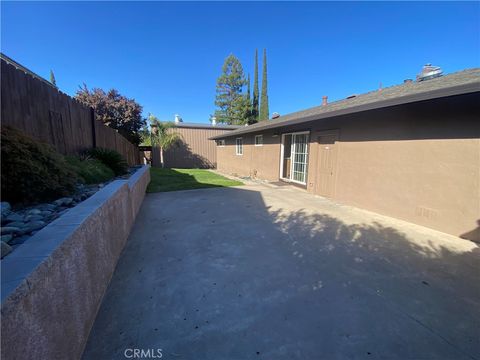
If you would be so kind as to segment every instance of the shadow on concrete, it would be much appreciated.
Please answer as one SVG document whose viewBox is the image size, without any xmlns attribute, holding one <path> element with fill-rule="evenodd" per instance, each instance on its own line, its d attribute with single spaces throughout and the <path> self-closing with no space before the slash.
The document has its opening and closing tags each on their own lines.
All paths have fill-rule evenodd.
<svg viewBox="0 0 480 360">
<path fill-rule="evenodd" d="M 468 232 L 461 235 L 459 236 L 463 239 L 465 239 L 473 241 L 477 243 L 480 243 L 480 219 L 478 220 L 477 221 L 477 227 L 471 231 Z"/>
<path fill-rule="evenodd" d="M 334 216 L 325 204 L 292 192 L 274 193 L 279 189 L 264 189 L 260 192 L 236 187 L 188 192 L 171 192 L 147 196 L 103 302 L 84 354 L 85 359 L 119 357 L 127 347 L 163 349 L 165 358 L 238 359 L 475 359 L 480 350 L 478 335 L 480 311 L 478 275 L 480 271 L 478 246 L 460 239 L 458 244 L 435 238 L 436 232 L 419 232 L 412 237 L 382 223 L 348 223 L 339 216 Z M 306 201 L 315 206 L 315 212 L 304 210 Z"/>
</svg>

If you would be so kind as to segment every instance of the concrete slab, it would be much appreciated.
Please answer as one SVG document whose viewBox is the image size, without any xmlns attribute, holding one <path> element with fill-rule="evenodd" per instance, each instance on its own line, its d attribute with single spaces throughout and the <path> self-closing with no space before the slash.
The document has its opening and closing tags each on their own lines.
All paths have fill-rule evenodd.
<svg viewBox="0 0 480 360">
<path fill-rule="evenodd" d="M 404 222 L 314 197 L 297 188 L 253 184 L 243 187 L 194 190 L 147 195 L 100 309 L 83 357 L 87 359 L 117 359 L 134 354 L 133 349 L 150 350 L 162 349 L 163 359 L 479 359 L 480 299 L 480 249 L 475 243 Z"/>
</svg>

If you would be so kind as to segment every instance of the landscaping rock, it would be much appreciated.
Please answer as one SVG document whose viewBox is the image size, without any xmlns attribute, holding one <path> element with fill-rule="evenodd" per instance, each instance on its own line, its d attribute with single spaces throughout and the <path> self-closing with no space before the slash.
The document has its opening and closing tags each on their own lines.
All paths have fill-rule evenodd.
<svg viewBox="0 0 480 360">
<path fill-rule="evenodd" d="M 26 222 L 33 221 L 43 220 L 44 216 L 41 215 L 42 212 L 41 211 L 39 215 L 27 215 L 25 218 L 25 220 Z"/>
<path fill-rule="evenodd" d="M 75 193 L 70 197 L 64 197 L 56 200 L 51 203 L 44 203 L 25 208 L 17 208 L 16 212 L 11 210 L 11 205 L 7 202 L 1 202 L 1 240 L 5 245 L 9 246 L 9 252 L 13 250 L 28 239 L 34 234 L 51 222 L 67 212 L 70 208 L 94 195 L 98 191 L 106 186 L 109 182 L 96 185 L 91 185 L 77 184 Z M 128 170 L 130 174 L 135 172 L 136 168 L 133 168 Z M 2 255 L 4 246 L 2 244 Z M 126 174 L 125 178 L 129 177 Z"/>
<path fill-rule="evenodd" d="M 68 206 L 73 202 L 73 198 L 68 197 L 64 197 L 64 198 L 59 199 L 53 202 L 55 205 L 60 206 Z"/>
<path fill-rule="evenodd" d="M 10 214 L 5 218 L 7 224 L 8 223 L 22 221 L 23 221 L 23 216 L 20 215 L 16 213 L 13 212 Z"/>
<path fill-rule="evenodd" d="M 25 226 L 25 223 L 23 221 L 20 221 L 16 222 L 12 222 L 8 224 L 8 227 L 21 228 Z"/>
<path fill-rule="evenodd" d="M 33 231 L 38 230 L 44 227 L 47 224 L 43 221 L 32 221 L 28 223 L 27 223 L 24 229 L 21 229 L 25 232 L 23 233 L 29 233 Z"/>
<path fill-rule="evenodd" d="M 10 212 L 11 208 L 10 204 L 7 202 L 2 202 L 0 203 L 1 211 L 1 216 L 2 218 L 7 216 Z"/>
<path fill-rule="evenodd" d="M 47 204 L 42 204 L 36 208 L 42 209 L 40 210 L 44 211 L 54 211 L 56 207 L 54 204 L 50 204 L 46 203 Z"/>
<path fill-rule="evenodd" d="M 17 246 L 22 244 L 31 237 L 28 235 L 22 235 L 22 236 L 14 238 L 13 239 L 9 244 L 12 246 Z"/>
<path fill-rule="evenodd" d="M 1 237 L 1 241 L 7 243 L 11 243 L 9 242 L 13 239 L 13 235 L 12 234 L 8 234 L 6 235 L 2 235 Z"/>
<path fill-rule="evenodd" d="M 57 213 L 53 213 L 44 219 L 48 222 L 50 222 L 56 219 L 57 217 L 58 219 L 58 215 Z"/>
<path fill-rule="evenodd" d="M 5 226 L 6 227 L 2 227 L 0 231 L 1 235 L 10 234 L 15 234 L 21 232 L 21 229 L 19 227 Z"/>
<path fill-rule="evenodd" d="M 33 209 L 28 210 L 27 214 L 28 213 L 30 215 L 37 215 L 41 213 L 41 210 L 35 208 Z"/>
<path fill-rule="evenodd" d="M 1 242 L 1 257 L 2 259 L 12 251 L 12 250 L 11 246 L 6 243 L 2 241 Z"/>
</svg>

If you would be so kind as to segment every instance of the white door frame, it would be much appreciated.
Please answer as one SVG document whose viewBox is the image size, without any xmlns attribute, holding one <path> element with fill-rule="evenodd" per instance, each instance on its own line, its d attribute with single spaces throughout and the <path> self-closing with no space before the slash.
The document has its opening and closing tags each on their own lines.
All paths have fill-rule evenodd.
<svg viewBox="0 0 480 360">
<path fill-rule="evenodd" d="M 307 169 L 308 165 L 309 143 L 309 135 L 307 138 L 307 143 L 306 141 L 307 149 L 306 155 L 305 174 L 305 182 L 302 182 L 291 179 L 283 178 L 284 158 L 284 140 L 286 135 L 299 135 L 305 134 L 310 135 L 310 131 L 301 131 L 299 132 L 295 132 L 283 133 L 281 139 L 281 144 L 280 165 L 280 169 L 279 178 L 284 181 L 289 182 L 297 183 L 303 185 L 307 185 Z M 291 151 L 291 157 L 294 153 L 293 149 L 294 147 L 293 136 L 292 136 Z M 291 159 L 290 168 L 291 166 L 290 172 L 290 176 L 294 175 L 293 174 L 293 162 Z"/>
</svg>

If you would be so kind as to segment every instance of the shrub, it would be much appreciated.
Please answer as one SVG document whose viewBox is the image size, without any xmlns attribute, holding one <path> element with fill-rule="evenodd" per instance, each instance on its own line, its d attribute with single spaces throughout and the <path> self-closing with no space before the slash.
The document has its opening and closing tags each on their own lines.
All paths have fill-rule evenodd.
<svg viewBox="0 0 480 360">
<path fill-rule="evenodd" d="M 27 203 L 39 201 L 46 201 L 71 194 L 74 190 L 77 177 L 74 171 L 66 162 L 63 156 L 55 151 L 51 146 L 37 141 L 10 127 L 1 127 L 1 182 L 2 200 L 14 203 Z"/>
<path fill-rule="evenodd" d="M 100 161 L 111 169 L 112 169 L 116 176 L 121 175 L 128 173 L 128 165 L 124 158 L 123 158 L 121 154 L 114 150 L 102 148 L 93 148 L 87 152 L 89 156 Z"/>
<path fill-rule="evenodd" d="M 66 159 L 68 163 L 72 166 L 81 181 L 87 184 L 94 184 L 103 182 L 107 181 L 115 176 L 114 171 L 100 161 L 96 159 L 90 158 L 81 158 L 72 156 L 68 156 Z"/>
</svg>

